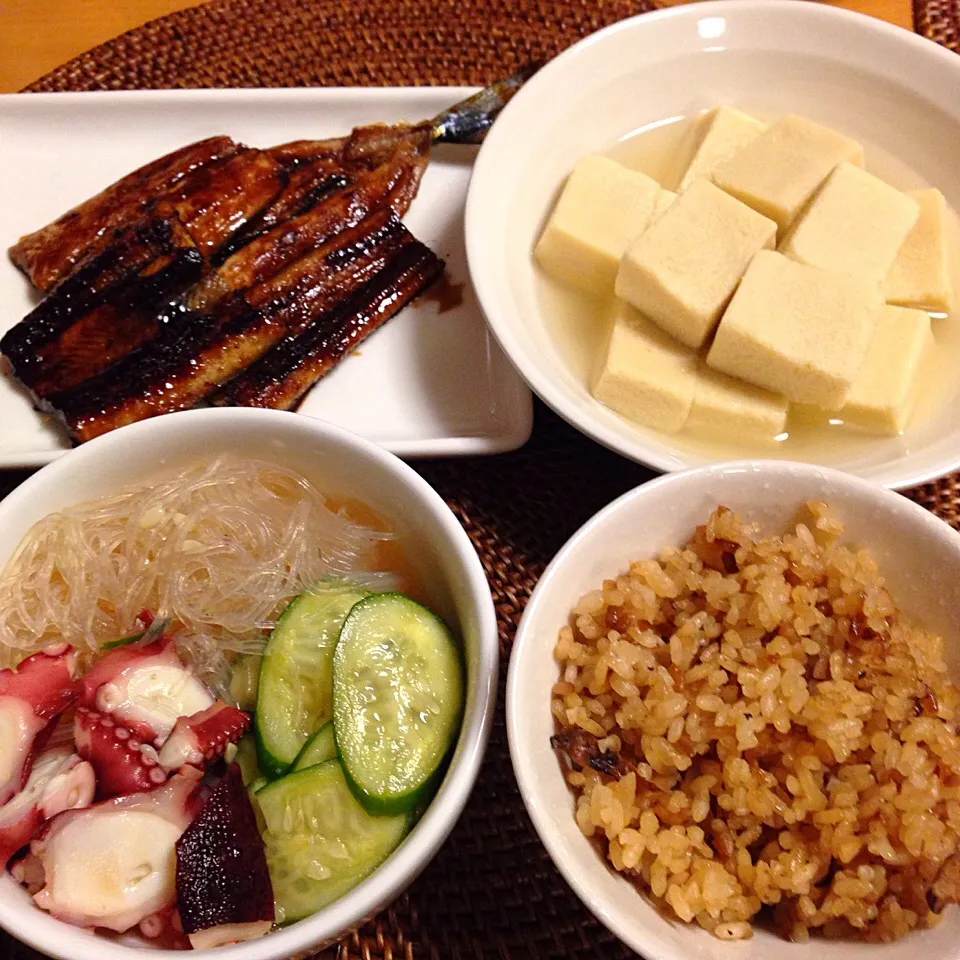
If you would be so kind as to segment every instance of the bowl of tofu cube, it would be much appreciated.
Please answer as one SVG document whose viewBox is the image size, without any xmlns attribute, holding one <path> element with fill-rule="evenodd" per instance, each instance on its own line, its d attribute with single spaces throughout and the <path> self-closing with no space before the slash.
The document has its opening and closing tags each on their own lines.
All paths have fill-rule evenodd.
<svg viewBox="0 0 960 960">
<path fill-rule="evenodd" d="M 471 276 L 487 319 L 499 342 L 536 394 L 578 429 L 625 456 L 665 472 L 744 456 L 789 459 L 838 468 L 893 488 L 911 487 L 960 467 L 960 149 L 960 58 L 930 41 L 875 19 L 824 5 L 783 0 L 710 0 L 626 19 L 577 43 L 541 69 L 511 101 L 486 138 L 475 164 L 466 210 L 466 239 Z"/>
</svg>

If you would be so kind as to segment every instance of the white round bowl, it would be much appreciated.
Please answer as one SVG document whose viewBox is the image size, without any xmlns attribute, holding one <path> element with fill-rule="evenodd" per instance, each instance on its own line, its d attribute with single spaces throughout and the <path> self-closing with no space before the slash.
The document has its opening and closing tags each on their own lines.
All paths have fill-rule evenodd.
<svg viewBox="0 0 960 960">
<path fill-rule="evenodd" d="M 70 452 L 35 474 L 0 503 L 0 567 L 33 523 L 57 509 L 111 492 L 123 484 L 146 480 L 161 470 L 230 452 L 271 462 L 298 472 L 324 492 L 360 498 L 390 520 L 427 589 L 430 603 L 463 638 L 467 677 L 466 703 L 459 740 L 441 787 L 413 831 L 381 867 L 344 897 L 308 918 L 254 941 L 203 952 L 222 960 L 278 960 L 311 953 L 376 913 L 408 886 L 439 849 L 456 822 L 472 789 L 489 735 L 496 695 L 498 642 L 494 608 L 482 565 L 468 537 L 440 496 L 409 466 L 370 442 L 324 422 L 283 412 L 239 408 L 189 411 L 149 420 L 110 433 Z M 135 960 L 144 950 L 144 940 L 114 941 L 57 920 L 37 908 L 25 891 L 6 874 L 0 880 L 0 927 L 45 954 L 65 960 Z M 182 958 L 181 951 L 156 951 L 152 956 Z"/>
<path fill-rule="evenodd" d="M 558 634 L 580 596 L 627 568 L 631 560 L 655 556 L 663 546 L 684 542 L 716 506 L 723 504 L 774 533 L 784 529 L 804 500 L 827 500 L 846 525 L 845 540 L 872 549 L 896 602 L 909 617 L 944 636 L 949 667 L 954 682 L 960 680 L 960 536 L 945 523 L 902 496 L 838 471 L 785 461 L 752 460 L 713 465 L 668 475 L 632 490 L 600 511 L 567 542 L 543 574 L 522 617 L 511 656 L 506 695 L 507 728 L 513 766 L 527 810 L 551 858 L 586 906 L 618 937 L 649 960 L 803 960 L 913 960 L 919 950 L 926 960 L 957 960 L 960 937 L 960 907 L 949 907 L 938 927 L 913 933 L 893 944 L 846 943 L 813 938 L 806 944 L 792 943 L 758 929 L 752 939 L 733 943 L 718 940 L 699 927 L 665 919 L 634 885 L 614 871 L 575 825 L 573 797 L 548 739 L 556 731 L 550 709 L 551 687 L 560 678 L 553 652 Z"/>
<path fill-rule="evenodd" d="M 937 185 L 955 210 L 960 210 L 960 58 L 944 48 L 885 22 L 822 4 L 787 0 L 720 0 L 666 8 L 618 23 L 583 40 L 550 62 L 517 93 L 490 131 L 475 163 L 466 208 L 466 238 L 470 273 L 484 313 L 501 346 L 534 391 L 577 429 L 625 456 L 667 472 L 719 459 L 680 435 L 666 435 L 621 418 L 590 396 L 585 369 L 559 344 L 531 251 L 563 180 L 581 155 L 605 152 L 630 132 L 673 118 L 687 117 L 719 104 L 732 104 L 766 115 L 796 112 L 843 131 L 871 147 L 878 146 L 919 179 L 905 186 Z M 852 438 L 852 443 L 816 445 L 810 459 L 901 489 L 960 467 L 960 393 L 943 409 L 899 438 Z M 732 448 L 723 456 L 777 456 Z"/>
</svg>

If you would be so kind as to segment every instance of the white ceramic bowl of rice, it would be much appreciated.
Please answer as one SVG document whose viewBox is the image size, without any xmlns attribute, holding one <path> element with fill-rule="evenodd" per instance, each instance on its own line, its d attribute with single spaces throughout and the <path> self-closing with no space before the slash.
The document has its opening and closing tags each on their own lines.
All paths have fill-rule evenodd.
<svg viewBox="0 0 960 960">
<path fill-rule="evenodd" d="M 403 546 L 404 555 L 422 583 L 428 602 L 462 639 L 466 669 L 466 701 L 459 738 L 442 783 L 419 822 L 394 853 L 365 880 L 334 903 L 307 918 L 255 940 L 213 951 L 225 960 L 273 960 L 310 954 L 370 917 L 400 894 L 432 859 L 455 824 L 470 794 L 487 743 L 495 700 L 499 651 L 495 615 L 484 571 L 468 537 L 440 496 L 410 467 L 372 443 L 325 422 L 274 411 L 239 409 L 199 410 L 165 416 L 127 427 L 84 445 L 39 471 L 0 503 L 0 568 L 33 524 L 57 510 L 117 491 L 123 485 L 140 483 L 174 469 L 229 454 L 267 462 L 300 475 L 327 495 L 361 500 L 388 521 Z M 131 960 L 149 945 L 140 938 L 106 938 L 60 921 L 38 909 L 24 890 L 7 873 L 0 877 L 0 927 L 44 954 L 68 960 Z M 182 956 L 180 951 L 155 951 L 157 955 Z"/>
<path fill-rule="evenodd" d="M 593 822 L 577 805 L 558 752 L 551 749 L 550 739 L 561 727 L 553 712 L 557 684 L 569 677 L 556 657 L 560 632 L 575 623 L 572 612 L 582 597 L 624 574 L 634 561 L 660 557 L 663 548 L 684 544 L 721 504 L 740 514 L 744 522 L 758 522 L 764 534 L 784 535 L 803 503 L 824 500 L 846 529 L 841 543 L 871 551 L 903 622 L 942 636 L 946 676 L 955 684 L 960 678 L 960 603 L 956 602 L 960 573 L 960 534 L 916 504 L 870 483 L 836 471 L 791 462 L 738 461 L 676 473 L 635 488 L 602 510 L 572 537 L 547 568 L 524 612 L 512 654 L 505 703 L 512 761 L 525 804 L 540 838 L 567 881 L 594 915 L 629 946 L 651 960 L 729 960 L 759 960 L 816 956 L 825 960 L 908 960 L 919 952 L 931 960 L 955 959 L 960 931 L 960 906 L 947 906 L 939 923 L 884 944 L 825 939 L 815 930 L 807 942 L 795 942 L 757 923 L 750 938 L 732 942 L 717 938 L 695 923 L 681 923 L 671 909 L 657 910 L 644 890 L 610 865 L 605 844 L 587 838 L 577 821 Z M 763 764 L 770 770 L 793 762 L 785 754 L 802 751 L 809 727 L 789 727 L 797 742 Z M 786 680 L 769 704 L 772 716 L 790 707 Z M 697 694 L 697 659 L 678 682 Z M 701 822 L 713 844 L 713 820 L 722 808 L 716 795 L 710 813 Z M 643 681 L 633 675 L 651 712 L 658 708 Z M 636 832 L 618 835 L 624 851 L 638 839 Z M 656 637 L 646 635 L 639 647 L 657 648 Z M 649 832 L 639 817 L 628 825 L 637 832 Z M 936 801 L 913 813 L 921 817 L 938 807 Z M 717 935 L 744 933 L 731 924 Z M 592 695 L 611 692 L 605 679 Z M 856 592 L 860 584 L 851 580 L 844 588 Z M 773 633 L 758 641 L 764 650 Z M 724 860 L 719 844 L 712 856 Z M 809 675 L 811 696 L 818 689 Z M 647 759 L 660 747 L 648 746 Z M 765 854 L 752 851 L 756 864 Z M 673 657 L 672 645 L 660 648 Z M 739 802 L 754 803 L 746 793 Z M 599 600 L 586 605 L 601 609 Z M 749 626 L 738 627 L 745 637 Z"/>
</svg>

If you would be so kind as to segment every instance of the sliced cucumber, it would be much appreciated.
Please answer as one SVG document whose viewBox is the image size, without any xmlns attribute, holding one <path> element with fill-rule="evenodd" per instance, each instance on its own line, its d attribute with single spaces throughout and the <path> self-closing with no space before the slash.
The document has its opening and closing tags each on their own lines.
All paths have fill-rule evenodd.
<svg viewBox="0 0 960 960">
<path fill-rule="evenodd" d="M 288 771 L 311 734 L 331 718 L 332 662 L 334 649 L 345 617 L 354 604 L 369 593 L 352 584 L 339 581 L 320 585 L 298 596 L 286 608 L 267 641 L 260 670 L 255 723 L 258 755 L 261 769 L 269 778 L 279 777 Z"/>
<path fill-rule="evenodd" d="M 237 658 L 232 665 L 229 687 L 230 694 L 239 708 L 248 712 L 254 712 L 256 707 L 261 659 L 260 655 L 245 655 Z"/>
<path fill-rule="evenodd" d="M 292 773 L 263 787 L 255 796 L 265 823 L 263 837 L 274 894 L 277 922 L 286 924 L 313 913 L 345 894 L 374 870 L 398 845 L 409 829 L 411 819 L 406 815 L 377 817 L 367 813 L 352 794 L 338 760 L 331 760 L 296 773 Z"/>
<path fill-rule="evenodd" d="M 334 657 L 333 680 L 333 707 L 336 744 L 346 773 L 363 804 L 373 811 L 385 813 L 411 809 L 429 786 L 458 733 L 463 704 L 463 674 L 460 653 L 447 626 L 427 608 L 398 593 L 373 594 L 355 605 L 344 622 Z"/>
<path fill-rule="evenodd" d="M 293 765 L 292 772 L 296 772 L 317 764 L 336 758 L 337 752 L 332 721 L 328 721 L 307 741 Z"/>
<path fill-rule="evenodd" d="M 252 794 L 258 793 L 262 788 L 272 782 L 265 777 L 261 776 L 251 782 L 248 786 L 248 791 Z"/>
<path fill-rule="evenodd" d="M 241 738 L 237 744 L 234 760 L 240 767 L 243 781 L 245 785 L 249 785 L 262 776 L 258 765 L 255 738 L 248 733 Z"/>
</svg>

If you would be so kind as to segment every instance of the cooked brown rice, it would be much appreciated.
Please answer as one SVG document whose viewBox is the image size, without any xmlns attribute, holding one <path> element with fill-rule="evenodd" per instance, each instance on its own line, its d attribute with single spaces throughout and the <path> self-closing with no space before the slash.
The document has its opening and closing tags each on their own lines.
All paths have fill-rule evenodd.
<svg viewBox="0 0 960 960">
<path fill-rule="evenodd" d="M 763 909 L 778 931 L 799 941 L 812 931 L 884 942 L 936 922 L 945 903 L 960 899 L 960 740 L 956 734 L 960 693 L 946 677 L 941 638 L 903 621 L 869 553 L 839 544 L 842 526 L 822 503 L 806 503 L 792 532 L 766 537 L 721 506 L 684 547 L 669 547 L 656 559 L 637 560 L 622 574 L 579 600 L 555 647 L 562 678 L 553 688 L 552 709 L 559 732 L 553 743 L 566 752 L 579 829 L 600 842 L 615 869 L 632 879 L 670 914 L 730 940 L 751 936 L 751 921 Z"/>
</svg>

